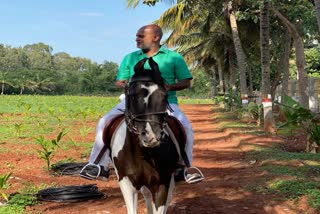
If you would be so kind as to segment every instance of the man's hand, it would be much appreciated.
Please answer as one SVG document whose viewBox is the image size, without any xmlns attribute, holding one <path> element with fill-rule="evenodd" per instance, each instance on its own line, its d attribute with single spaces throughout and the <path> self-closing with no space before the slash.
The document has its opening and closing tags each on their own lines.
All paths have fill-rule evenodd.
<svg viewBox="0 0 320 214">
<path fill-rule="evenodd" d="M 124 89 L 127 83 L 127 80 L 117 80 L 115 84 L 116 86 L 117 87 L 121 89 Z"/>
<path fill-rule="evenodd" d="M 174 84 L 165 84 L 165 89 L 168 91 L 179 91 L 190 87 L 191 85 L 191 79 L 187 79 L 180 81 Z"/>
</svg>

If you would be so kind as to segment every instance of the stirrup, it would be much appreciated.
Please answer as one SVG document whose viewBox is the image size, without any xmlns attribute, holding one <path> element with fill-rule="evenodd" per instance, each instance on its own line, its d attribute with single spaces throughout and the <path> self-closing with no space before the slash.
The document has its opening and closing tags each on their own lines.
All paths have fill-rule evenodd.
<svg viewBox="0 0 320 214">
<path fill-rule="evenodd" d="M 204 181 L 204 176 L 202 172 L 196 167 L 188 167 L 190 168 L 185 168 L 184 171 L 184 175 L 185 181 L 189 184 L 194 184 L 202 181 L 203 179 Z M 188 171 L 191 171 L 189 170 L 193 170 L 197 172 L 192 173 L 188 173 Z"/>
<path fill-rule="evenodd" d="M 80 174 L 80 176 L 86 179 L 91 180 L 96 180 L 99 176 L 101 172 L 101 168 L 99 164 L 91 163 L 89 163 L 85 165 L 81 170 L 79 174 Z M 95 167 L 99 170 L 98 171 L 97 175 L 93 175 L 88 173 L 85 171 L 88 167 Z M 87 171 L 89 171 L 88 169 Z"/>
</svg>

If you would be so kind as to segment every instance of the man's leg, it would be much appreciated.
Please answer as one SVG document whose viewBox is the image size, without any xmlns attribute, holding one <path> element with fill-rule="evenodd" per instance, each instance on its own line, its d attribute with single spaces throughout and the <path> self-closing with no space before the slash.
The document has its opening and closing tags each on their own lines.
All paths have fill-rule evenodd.
<svg viewBox="0 0 320 214">
<path fill-rule="evenodd" d="M 173 110 L 173 112 L 169 112 L 169 114 L 175 117 L 180 121 L 184 128 L 186 132 L 186 140 L 185 151 L 189 160 L 191 167 L 186 169 L 182 172 L 178 173 L 177 181 L 181 180 L 181 176 L 187 183 L 196 183 L 201 181 L 205 178 L 204 177 L 202 173 L 198 168 L 194 167 L 192 167 L 193 155 L 193 146 L 194 134 L 191 123 L 190 122 L 186 116 L 180 109 L 177 104 L 170 104 L 170 106 Z"/>
<path fill-rule="evenodd" d="M 168 113 L 173 116 L 179 120 L 183 126 L 185 130 L 186 134 L 186 140 L 185 151 L 189 160 L 190 164 L 191 165 L 192 165 L 193 157 L 193 148 L 194 134 L 191 123 L 190 122 L 183 112 L 180 109 L 177 104 L 170 104 L 170 106 L 173 110 L 173 112 Z"/>
<path fill-rule="evenodd" d="M 94 166 L 97 158 L 104 146 L 103 137 L 103 132 L 105 127 L 108 122 L 109 121 L 118 115 L 123 114 L 123 110 L 125 109 L 125 103 L 123 99 L 121 102 L 112 109 L 100 119 L 97 125 L 96 129 L 96 133 L 95 142 L 92 149 L 89 160 L 89 165 L 86 166 Z M 91 167 L 83 168 L 80 174 L 83 178 L 93 179 L 99 175 L 98 167 L 100 167 L 101 173 L 102 171 L 101 176 L 103 176 L 107 177 L 108 170 L 108 166 L 110 162 L 110 158 L 109 155 L 110 151 L 108 150 L 107 150 L 99 161 L 98 166 L 93 168 Z"/>
</svg>

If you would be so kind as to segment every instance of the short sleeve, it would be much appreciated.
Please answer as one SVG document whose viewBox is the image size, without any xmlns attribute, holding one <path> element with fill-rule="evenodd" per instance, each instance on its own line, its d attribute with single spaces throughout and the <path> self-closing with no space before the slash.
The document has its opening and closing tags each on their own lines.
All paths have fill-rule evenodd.
<svg viewBox="0 0 320 214">
<path fill-rule="evenodd" d="M 130 77 L 130 72 L 129 59 L 129 55 L 128 55 L 126 56 L 125 56 L 121 63 L 119 69 L 118 68 L 117 78 L 115 79 L 120 80 L 128 80 Z"/>
<path fill-rule="evenodd" d="M 177 53 L 175 57 L 175 65 L 176 79 L 180 81 L 181 80 L 187 79 L 191 79 L 193 78 L 191 73 L 184 59 L 181 55 Z"/>
</svg>

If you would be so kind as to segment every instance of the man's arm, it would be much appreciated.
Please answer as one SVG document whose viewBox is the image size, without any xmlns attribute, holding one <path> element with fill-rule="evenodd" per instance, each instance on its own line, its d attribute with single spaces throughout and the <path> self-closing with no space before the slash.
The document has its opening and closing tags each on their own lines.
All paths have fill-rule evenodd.
<svg viewBox="0 0 320 214">
<path fill-rule="evenodd" d="M 118 87 L 120 89 L 124 89 L 127 83 L 127 80 L 116 80 L 115 84 L 117 88 Z"/>
<path fill-rule="evenodd" d="M 165 87 L 167 90 L 168 91 L 179 91 L 190 87 L 191 85 L 191 79 L 185 79 L 173 84 L 165 85 Z"/>
</svg>

